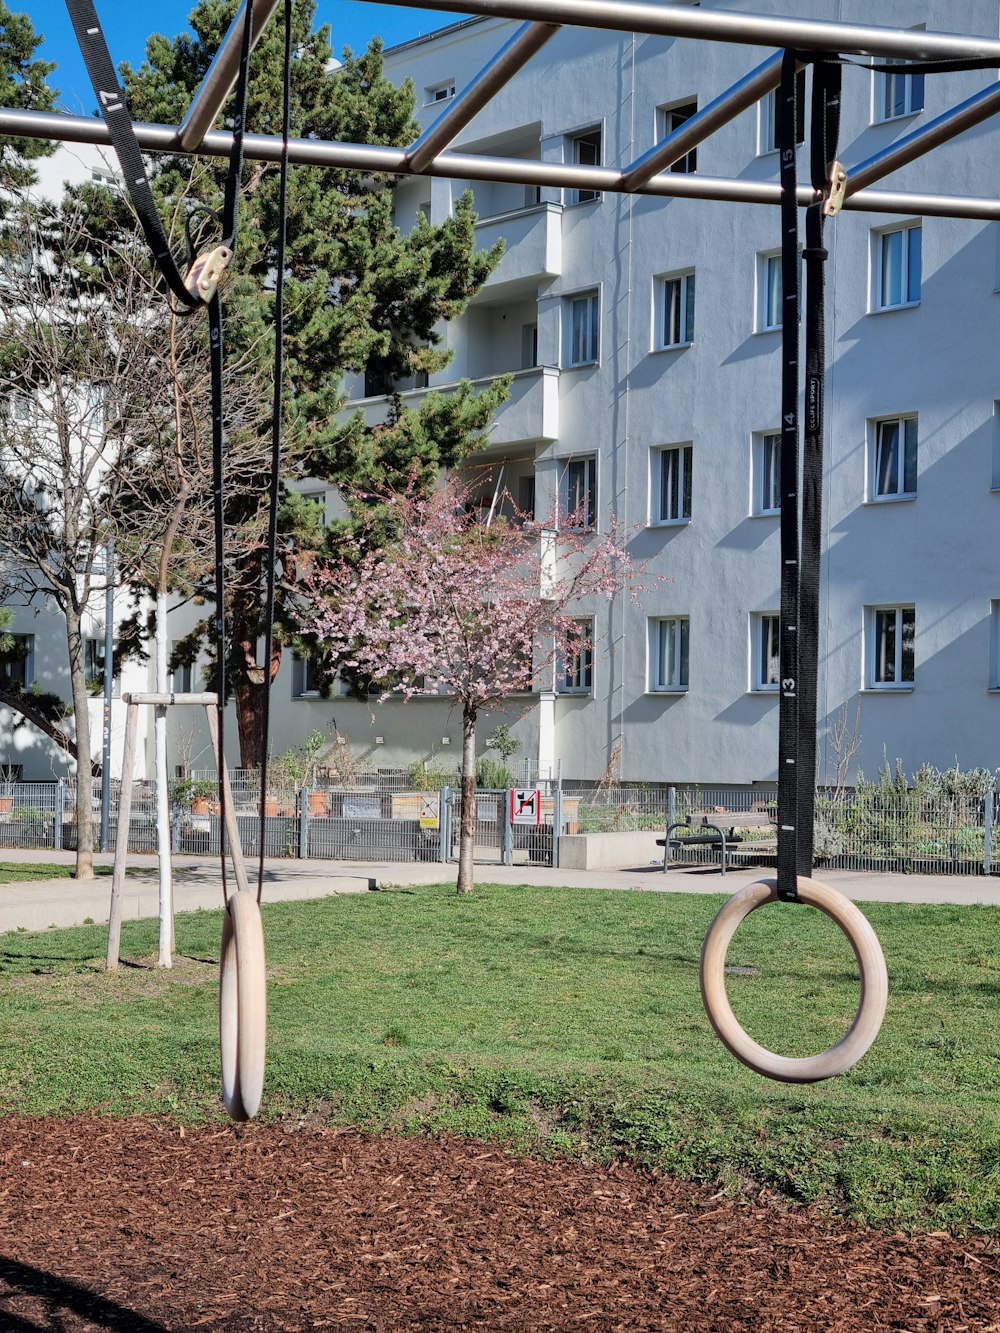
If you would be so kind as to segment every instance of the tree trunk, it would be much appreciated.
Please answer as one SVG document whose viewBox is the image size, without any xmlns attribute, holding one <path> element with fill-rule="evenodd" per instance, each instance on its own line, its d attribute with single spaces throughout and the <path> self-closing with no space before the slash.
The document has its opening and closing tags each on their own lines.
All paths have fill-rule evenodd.
<svg viewBox="0 0 1000 1333">
<path fill-rule="evenodd" d="M 66 608 L 66 622 L 71 691 L 75 718 L 77 762 L 77 795 L 76 799 L 77 843 L 75 877 L 81 881 L 95 878 L 93 856 L 94 836 L 93 785 L 91 775 L 89 697 L 86 680 L 84 643 L 79 612 L 69 604 Z M 111 664 L 106 664 L 105 669 L 111 670 Z"/>
<path fill-rule="evenodd" d="M 154 748 L 156 787 L 156 815 L 159 899 L 159 943 L 158 966 L 172 968 L 173 902 L 171 858 L 167 752 L 166 743 L 166 707 L 156 706 L 154 721 Z M 167 596 L 165 587 L 157 590 L 156 607 L 156 635 L 155 644 L 157 692 L 166 693 L 168 684 L 167 659 Z"/>
<path fill-rule="evenodd" d="M 472 893 L 474 885 L 473 856 L 477 817 L 476 794 L 476 709 L 466 703 L 463 712 L 463 741 L 461 787 L 461 822 L 458 876 L 456 890 L 459 895 Z"/>
<path fill-rule="evenodd" d="M 264 669 L 255 659 L 249 646 L 244 644 L 246 667 L 241 679 L 236 680 L 233 685 L 233 696 L 235 703 L 239 741 L 241 766 L 245 768 L 259 768 L 263 757 L 264 737 Z M 275 643 L 272 654 L 270 679 L 273 684 L 281 663 L 281 647 Z"/>
</svg>

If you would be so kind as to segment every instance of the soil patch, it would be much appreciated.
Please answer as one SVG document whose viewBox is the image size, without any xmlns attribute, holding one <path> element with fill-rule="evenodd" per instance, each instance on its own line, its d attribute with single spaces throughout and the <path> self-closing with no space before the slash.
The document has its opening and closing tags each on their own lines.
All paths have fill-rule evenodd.
<svg viewBox="0 0 1000 1333">
<path fill-rule="evenodd" d="M 310 1330 L 629 1330 L 895 1330 L 1000 1333 L 1000 1256 L 995 1240 L 883 1234 L 823 1217 L 811 1209 L 781 1210 L 764 1197 L 751 1204 L 729 1202 L 711 1191 L 633 1170 L 527 1160 L 469 1141 L 370 1137 L 300 1121 L 288 1126 L 213 1126 L 189 1129 L 139 1119 L 0 1119 L 0 1328 L 16 1330 Z"/>
</svg>

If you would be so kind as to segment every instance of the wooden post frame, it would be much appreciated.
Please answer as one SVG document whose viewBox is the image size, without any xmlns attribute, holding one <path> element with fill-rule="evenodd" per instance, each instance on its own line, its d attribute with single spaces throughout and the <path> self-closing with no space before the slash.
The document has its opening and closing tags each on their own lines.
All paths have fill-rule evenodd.
<svg viewBox="0 0 1000 1333">
<path fill-rule="evenodd" d="M 797 1083 L 815 1082 L 841 1074 L 860 1060 L 875 1040 L 885 1014 L 888 996 L 888 981 L 885 960 L 875 932 L 862 912 L 840 893 L 811 878 L 798 877 L 797 886 L 800 902 L 820 909 L 841 928 L 853 947 L 860 971 L 861 995 L 859 1006 L 848 1032 L 836 1045 L 819 1054 L 801 1059 L 777 1055 L 755 1042 L 740 1025 L 729 1002 L 725 982 L 725 962 L 730 943 L 740 923 L 755 910 L 778 899 L 776 879 L 757 881 L 738 892 L 719 910 L 706 935 L 701 958 L 701 991 L 707 1014 L 720 1039 L 736 1057 L 755 1072 L 778 1081 Z"/>
<path fill-rule="evenodd" d="M 122 697 L 127 706 L 123 766 L 119 799 L 118 820 L 111 898 L 106 966 L 107 970 L 117 970 L 120 957 L 120 937 L 123 907 L 122 898 L 127 856 L 137 738 L 138 711 L 140 706 L 165 707 L 175 705 L 204 706 L 214 753 L 218 754 L 217 696 L 213 692 L 187 693 L 164 693 L 127 693 Z M 225 823 L 238 891 L 248 892 L 248 884 L 227 766 L 222 762 L 220 775 L 224 796 Z"/>
</svg>

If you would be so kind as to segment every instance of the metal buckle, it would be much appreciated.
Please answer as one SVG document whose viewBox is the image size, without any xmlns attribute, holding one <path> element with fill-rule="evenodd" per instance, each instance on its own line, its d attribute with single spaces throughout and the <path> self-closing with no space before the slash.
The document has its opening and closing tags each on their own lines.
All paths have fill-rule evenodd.
<svg viewBox="0 0 1000 1333">
<path fill-rule="evenodd" d="M 823 215 L 830 217 L 835 216 L 840 212 L 846 197 L 846 189 L 848 178 L 846 170 L 841 162 L 834 160 L 830 165 L 826 191 L 824 192 Z"/>
<path fill-rule="evenodd" d="M 218 284 L 232 260 L 233 251 L 225 246 L 219 246 L 200 255 L 192 264 L 184 280 L 185 286 L 190 293 L 206 302 L 210 301 L 215 294 Z"/>
</svg>

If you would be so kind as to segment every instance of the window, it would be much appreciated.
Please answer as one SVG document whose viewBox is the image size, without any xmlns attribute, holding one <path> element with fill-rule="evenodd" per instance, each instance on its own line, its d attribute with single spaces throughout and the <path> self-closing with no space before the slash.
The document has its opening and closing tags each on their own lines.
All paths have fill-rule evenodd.
<svg viewBox="0 0 1000 1333">
<path fill-rule="evenodd" d="M 425 104 L 431 104 L 448 100 L 455 96 L 456 86 L 454 80 L 447 80 L 439 84 L 430 86 L 425 89 Z"/>
<path fill-rule="evenodd" d="M 900 72 L 875 72 L 873 90 L 873 122 L 879 122 L 914 114 L 922 110 L 924 106 L 924 74 L 907 74 L 903 72 L 906 62 L 889 59 L 878 63 L 901 66 Z"/>
<path fill-rule="evenodd" d="M 1000 690 L 1000 599 L 991 601 L 990 630 L 989 661 L 989 689 L 994 690 Z"/>
<path fill-rule="evenodd" d="M 175 693 L 189 693 L 194 692 L 194 685 L 195 669 L 193 663 L 182 663 L 175 666 L 170 675 L 170 690 Z M 176 652 L 178 645 L 171 644 L 171 657 Z"/>
<path fill-rule="evenodd" d="M 571 141 L 572 159 L 574 164 L 585 166 L 601 166 L 601 131 L 597 129 L 574 137 Z M 579 189 L 570 192 L 570 203 L 580 203 L 597 200 L 601 197 L 598 191 L 590 189 Z"/>
<path fill-rule="evenodd" d="M 681 128 L 697 111 L 697 101 L 693 101 L 659 109 L 660 127 L 660 137 L 665 138 Z M 690 174 L 696 172 L 697 158 L 697 148 L 691 148 L 689 152 L 671 164 L 669 169 L 671 173 Z"/>
<path fill-rule="evenodd" d="M 866 686 L 873 689 L 910 689 L 914 684 L 915 642 L 915 608 L 911 606 L 868 607 L 866 614 L 866 655 L 867 667 Z"/>
<path fill-rule="evenodd" d="M 538 364 L 538 332 L 537 323 L 521 325 L 521 369 L 535 368 Z"/>
<path fill-rule="evenodd" d="M 99 386 L 89 385 L 87 391 L 85 415 L 88 429 L 93 435 L 98 435 L 103 431 L 105 423 L 105 393 Z"/>
<path fill-rule="evenodd" d="M 29 393 L 17 391 L 10 391 L 3 402 L 3 414 L 8 422 L 13 426 L 27 427 L 33 424 L 35 403 L 33 396 Z"/>
<path fill-rule="evenodd" d="M 921 289 L 922 227 L 918 222 L 901 227 L 874 232 L 872 239 L 872 310 L 883 310 L 916 304 L 920 301 Z"/>
<path fill-rule="evenodd" d="M 589 619 L 582 619 L 575 622 L 571 631 L 567 636 L 565 658 L 560 671 L 559 682 L 559 691 L 563 693 L 583 693 L 591 691 L 593 687 L 593 622 Z"/>
<path fill-rule="evenodd" d="M 659 449 L 655 455 L 655 492 L 654 521 L 660 523 L 677 523 L 690 521 L 691 515 L 692 469 L 692 445 L 681 445 Z"/>
<path fill-rule="evenodd" d="M 8 636 L 14 642 L 6 652 L 0 652 L 0 680 L 7 684 L 18 684 L 27 689 L 34 681 L 34 634 L 13 633 Z"/>
<path fill-rule="evenodd" d="M 693 341 L 695 325 L 695 273 L 691 271 L 667 276 L 658 280 L 657 347 L 664 348 L 687 345 Z"/>
<path fill-rule="evenodd" d="M 656 692 L 685 692 L 689 687 L 689 621 L 687 617 L 670 617 L 651 620 L 650 625 L 650 690 Z"/>
<path fill-rule="evenodd" d="M 84 654 L 85 674 L 88 691 L 93 694 L 102 693 L 104 684 L 105 644 L 103 637 L 87 637 L 84 641 Z"/>
<path fill-rule="evenodd" d="M 780 677 L 779 615 L 773 612 L 762 612 L 751 615 L 751 690 L 766 692 L 777 691 Z"/>
<path fill-rule="evenodd" d="M 596 521 L 597 474 L 597 457 L 593 455 L 569 460 L 563 476 L 562 491 L 562 512 L 566 521 L 571 520 L 574 526 L 585 528 L 595 527 Z"/>
<path fill-rule="evenodd" d="M 881 419 L 872 423 L 871 437 L 871 460 L 869 476 L 869 499 L 874 501 L 891 499 L 912 498 L 917 492 L 917 417 Z"/>
<path fill-rule="evenodd" d="M 536 485 L 536 479 L 533 474 L 529 476 L 523 476 L 518 479 L 518 486 L 517 505 L 519 521 L 528 523 L 533 522 L 535 515 Z"/>
<path fill-rule="evenodd" d="M 321 662 L 316 655 L 305 658 L 295 654 L 293 660 L 292 692 L 294 698 L 318 698 L 322 693 L 324 684 L 321 672 Z"/>
<path fill-rule="evenodd" d="M 759 119 L 758 154 L 762 155 L 777 151 L 779 146 L 778 140 L 779 132 L 778 107 L 779 89 L 773 89 L 759 104 Z M 797 73 L 796 86 L 796 124 L 795 135 L 797 145 L 805 141 L 805 116 L 806 94 L 805 71 L 801 70 Z"/>
<path fill-rule="evenodd" d="M 568 299 L 568 335 L 566 351 L 566 364 L 570 367 L 589 365 L 597 362 L 599 354 L 599 326 L 600 322 L 599 293 L 593 292 Z"/>
<path fill-rule="evenodd" d="M 780 478 L 781 448 L 781 435 L 777 432 L 762 432 L 754 436 L 752 451 L 752 479 L 753 495 L 752 512 L 759 516 L 775 515 L 780 513 L 781 503 Z"/>
<path fill-rule="evenodd" d="M 780 252 L 760 254 L 757 257 L 757 332 L 773 331 L 781 329 L 783 320 L 783 286 L 781 256 Z M 799 288 L 801 297 L 801 249 L 799 255 Z"/>
</svg>

